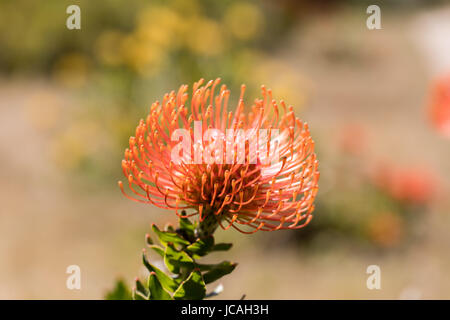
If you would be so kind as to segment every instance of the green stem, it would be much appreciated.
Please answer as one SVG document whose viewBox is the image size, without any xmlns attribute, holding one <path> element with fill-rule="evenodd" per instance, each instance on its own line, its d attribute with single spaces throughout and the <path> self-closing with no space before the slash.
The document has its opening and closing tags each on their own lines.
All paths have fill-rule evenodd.
<svg viewBox="0 0 450 320">
<path fill-rule="evenodd" d="M 201 222 L 199 224 L 196 230 L 196 236 L 199 238 L 206 238 L 210 236 L 214 233 L 218 226 L 218 219 L 216 215 L 212 212 L 208 212 L 210 213 L 207 213 L 205 219 Z"/>
</svg>

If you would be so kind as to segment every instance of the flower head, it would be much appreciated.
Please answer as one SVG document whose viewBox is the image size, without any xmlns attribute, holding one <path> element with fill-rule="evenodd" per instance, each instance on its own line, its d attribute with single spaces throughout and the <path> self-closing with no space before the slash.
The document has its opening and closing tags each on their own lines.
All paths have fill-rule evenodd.
<svg viewBox="0 0 450 320">
<path fill-rule="evenodd" d="M 312 217 L 313 203 L 318 190 L 318 163 L 307 124 L 294 116 L 293 106 L 287 107 L 283 101 L 277 102 L 272 99 L 272 91 L 262 86 L 262 98 L 255 100 L 248 113 L 244 112 L 244 97 L 245 86 L 241 86 L 241 92 L 236 112 L 227 111 L 230 92 L 224 84 L 219 87 L 220 78 L 203 85 L 203 79 L 193 85 L 193 95 L 189 99 L 188 86 L 184 85 L 178 90 L 165 95 L 162 102 L 154 102 L 146 119 L 139 122 L 135 136 L 130 138 L 122 165 L 123 170 L 134 197 L 126 195 L 122 182 L 118 182 L 124 194 L 134 200 L 173 210 L 180 217 L 199 215 L 200 222 L 208 221 L 227 229 L 232 227 L 246 234 L 261 230 L 296 229 L 307 225 Z"/>
</svg>

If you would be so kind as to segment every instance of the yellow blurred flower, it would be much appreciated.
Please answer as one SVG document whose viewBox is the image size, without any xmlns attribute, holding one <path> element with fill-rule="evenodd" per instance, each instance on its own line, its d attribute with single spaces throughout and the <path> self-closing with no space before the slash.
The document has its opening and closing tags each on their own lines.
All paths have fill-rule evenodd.
<svg viewBox="0 0 450 320">
<path fill-rule="evenodd" d="M 206 56 L 213 56 L 222 53 L 225 46 L 225 40 L 219 25 L 216 21 L 209 19 L 203 18 L 197 17 L 199 18 L 193 18 L 190 23 L 190 28 L 185 36 L 186 44 L 194 53 Z"/>
<path fill-rule="evenodd" d="M 121 49 L 125 63 L 136 71 L 144 75 L 152 75 L 156 73 L 161 65 L 165 57 L 165 55 L 161 48 L 152 44 L 148 42 L 144 42 L 133 34 L 124 38 L 121 44 Z"/>
<path fill-rule="evenodd" d="M 182 20 L 178 13 L 167 7 L 156 7 L 152 6 L 147 8 L 137 16 L 137 27 L 135 32 L 141 41 L 148 42 L 153 46 L 159 47 L 162 49 L 167 49 L 178 46 L 177 36 L 182 28 Z"/>
<path fill-rule="evenodd" d="M 248 40 L 255 36 L 260 32 L 263 27 L 264 18 L 262 13 L 258 7 L 250 3 L 238 2 L 231 5 L 227 10 L 224 17 L 224 22 L 227 29 L 237 38 L 243 40 Z"/>
<path fill-rule="evenodd" d="M 71 53 L 65 55 L 58 59 L 54 66 L 53 71 L 53 78 L 58 82 L 68 87 L 74 88 L 78 88 L 82 86 L 86 83 L 89 70 L 89 62 L 87 57 L 81 54 L 77 53 Z"/>
</svg>

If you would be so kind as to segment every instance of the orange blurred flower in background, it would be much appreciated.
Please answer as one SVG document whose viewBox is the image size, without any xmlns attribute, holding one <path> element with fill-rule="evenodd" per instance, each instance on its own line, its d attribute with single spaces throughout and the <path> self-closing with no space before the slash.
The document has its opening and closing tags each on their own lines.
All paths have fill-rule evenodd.
<svg viewBox="0 0 450 320">
<path fill-rule="evenodd" d="M 416 205 L 423 205 L 428 203 L 433 197 L 437 188 L 435 176 L 427 169 L 422 167 L 416 166 L 401 168 L 392 165 L 380 164 L 377 168 L 373 177 L 374 184 L 386 192 L 392 197 L 397 200 Z"/>
<path fill-rule="evenodd" d="M 282 100 L 279 104 L 272 98 L 272 90 L 262 87 L 263 99 L 256 99 L 251 107 L 251 112 L 245 113 L 243 97 L 246 86 L 242 86 L 239 102 L 235 112 L 228 112 L 227 108 L 230 92 L 225 85 L 220 86 L 219 93 L 215 95 L 215 89 L 219 87 L 220 78 L 203 85 L 203 79 L 194 84 L 190 105 L 187 85 L 181 86 L 177 93 L 173 91 L 165 95 L 162 103 L 153 102 L 146 120 L 141 120 L 136 129 L 136 137 L 131 137 L 122 167 L 134 197 L 125 194 L 122 182 L 118 182 L 123 193 L 134 200 L 173 210 L 180 216 L 198 216 L 202 223 L 206 218 L 214 230 L 219 225 L 225 230 L 232 227 L 244 233 L 252 233 L 258 230 L 271 231 L 281 229 L 294 229 L 303 227 L 311 220 L 314 207 L 313 203 L 318 190 L 318 163 L 308 125 L 295 117 L 292 105 L 288 108 Z M 179 129 L 188 129 L 192 152 L 204 150 L 214 151 L 213 162 L 204 161 L 192 163 L 189 155 L 183 154 L 179 163 L 171 158 L 172 150 L 180 143 L 171 139 L 173 133 Z M 195 135 L 195 126 L 198 120 L 204 132 L 212 128 L 224 133 L 228 129 L 243 130 L 244 136 L 236 134 L 213 141 Z M 259 134 L 260 129 L 266 129 L 268 133 L 265 143 L 267 152 L 251 152 L 247 142 Z M 236 161 L 238 154 L 235 150 L 246 140 L 245 154 L 242 161 Z M 232 150 L 234 159 L 231 163 L 224 160 L 228 155 L 225 150 Z M 273 139 L 275 130 L 279 132 L 277 140 Z M 275 150 L 278 145 L 277 157 L 269 150 Z M 222 143 L 225 149 L 218 148 Z"/>
<path fill-rule="evenodd" d="M 431 94 L 430 113 L 431 120 L 435 128 L 445 137 L 450 138 L 450 75 L 446 75 L 439 78 L 434 82 Z"/>
</svg>

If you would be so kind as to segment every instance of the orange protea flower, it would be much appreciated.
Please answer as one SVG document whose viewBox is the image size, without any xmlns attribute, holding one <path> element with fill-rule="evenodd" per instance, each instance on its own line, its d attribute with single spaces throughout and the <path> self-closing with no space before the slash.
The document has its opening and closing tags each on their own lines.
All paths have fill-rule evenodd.
<svg viewBox="0 0 450 320">
<path fill-rule="evenodd" d="M 450 74 L 437 79 L 434 85 L 431 96 L 430 114 L 432 122 L 436 129 L 444 136 L 450 138 Z"/>
<path fill-rule="evenodd" d="M 179 90 L 165 95 L 162 102 L 153 102 L 146 120 L 141 120 L 136 129 L 136 137 L 131 137 L 122 162 L 122 167 L 133 195 L 132 199 L 162 208 L 174 210 L 177 215 L 183 217 L 199 215 L 200 226 L 209 234 L 219 225 L 224 229 L 232 227 L 244 233 L 252 233 L 258 230 L 296 229 L 305 226 L 312 219 L 313 203 L 318 190 L 318 163 L 307 124 L 295 117 L 292 106 L 287 108 L 283 100 L 278 104 L 272 97 L 272 91 L 262 86 L 262 99 L 255 99 L 250 112 L 244 113 L 244 84 L 242 87 L 237 109 L 234 113 L 226 111 L 230 93 L 225 85 L 220 86 L 218 95 L 213 94 L 221 79 L 210 81 L 203 86 L 203 79 L 194 84 L 192 97 L 189 102 L 188 85 L 182 85 Z M 122 192 L 128 197 L 123 188 L 123 184 L 119 182 Z M 180 148 L 184 142 L 186 148 Z"/>
</svg>

